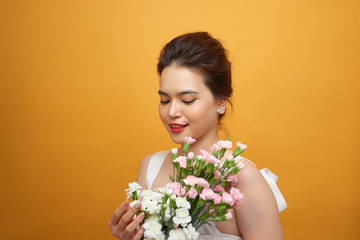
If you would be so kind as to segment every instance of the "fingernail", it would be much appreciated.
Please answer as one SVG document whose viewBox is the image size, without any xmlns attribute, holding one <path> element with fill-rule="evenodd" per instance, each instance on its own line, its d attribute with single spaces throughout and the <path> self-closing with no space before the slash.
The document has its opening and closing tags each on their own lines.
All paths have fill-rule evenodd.
<svg viewBox="0 0 360 240">
<path fill-rule="evenodd" d="M 136 208 L 140 208 L 140 203 L 136 203 L 135 206 Z"/>
</svg>

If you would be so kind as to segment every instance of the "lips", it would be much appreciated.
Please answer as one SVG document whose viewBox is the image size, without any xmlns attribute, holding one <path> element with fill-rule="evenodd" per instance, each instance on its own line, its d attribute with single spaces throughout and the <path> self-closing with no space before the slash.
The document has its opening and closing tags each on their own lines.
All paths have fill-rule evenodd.
<svg viewBox="0 0 360 240">
<path fill-rule="evenodd" d="M 182 124 L 174 123 L 170 123 L 169 125 L 172 132 L 174 133 L 178 133 L 184 131 L 188 125 L 189 124 Z"/>
</svg>

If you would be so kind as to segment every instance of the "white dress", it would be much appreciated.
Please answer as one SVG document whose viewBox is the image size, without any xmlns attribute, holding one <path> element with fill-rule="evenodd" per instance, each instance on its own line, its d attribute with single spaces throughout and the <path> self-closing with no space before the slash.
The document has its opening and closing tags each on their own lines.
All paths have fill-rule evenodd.
<svg viewBox="0 0 360 240">
<path fill-rule="evenodd" d="M 239 236 L 221 233 L 212 221 L 209 225 L 205 224 L 200 227 L 197 231 L 200 233 L 199 240 L 241 240 L 243 239 Z M 169 151 L 162 151 L 154 154 L 150 160 L 148 165 L 146 177 L 146 181 L 147 189 L 151 189 L 153 183 Z M 276 199 L 279 211 L 280 212 L 287 208 L 287 205 L 279 189 L 276 184 L 278 177 L 266 168 L 260 170 L 260 171 L 272 190 Z M 245 158 L 241 157 L 243 160 L 247 160 L 253 164 L 251 161 Z"/>
</svg>

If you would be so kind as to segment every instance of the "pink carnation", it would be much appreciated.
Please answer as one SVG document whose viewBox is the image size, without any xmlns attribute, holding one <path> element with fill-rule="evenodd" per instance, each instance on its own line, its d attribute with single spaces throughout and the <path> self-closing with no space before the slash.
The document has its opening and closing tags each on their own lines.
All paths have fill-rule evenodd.
<svg viewBox="0 0 360 240">
<path fill-rule="evenodd" d="M 247 145 L 243 144 L 241 144 L 238 140 L 237 145 L 237 147 L 243 150 L 246 150 L 247 149 Z"/>
<path fill-rule="evenodd" d="M 218 152 L 222 149 L 221 148 L 218 144 L 214 144 L 211 146 L 211 150 Z"/>
<path fill-rule="evenodd" d="M 174 149 L 171 149 L 172 154 L 177 154 L 178 153 L 178 149 L 176 148 L 172 148 Z"/>
<path fill-rule="evenodd" d="M 200 152 L 206 162 L 209 162 L 215 164 L 221 163 L 219 162 L 221 161 L 208 152 L 204 150 L 200 149 Z"/>
<path fill-rule="evenodd" d="M 243 199 L 243 195 L 238 188 L 233 188 L 233 186 L 230 190 L 230 194 L 234 201 L 237 202 L 241 202 Z"/>
<path fill-rule="evenodd" d="M 186 143 L 193 144 L 195 141 L 196 143 L 196 140 L 190 137 L 185 137 L 185 141 Z"/>
<path fill-rule="evenodd" d="M 234 159 L 237 164 L 237 166 L 241 169 L 245 167 L 243 166 L 245 166 L 243 162 L 239 160 L 245 159 L 243 157 L 239 156 L 235 157 Z"/>
<path fill-rule="evenodd" d="M 232 210 L 230 209 L 228 209 L 226 214 L 225 215 L 226 219 L 229 220 L 233 218 L 232 214 Z"/>
<path fill-rule="evenodd" d="M 239 203 L 243 200 L 243 195 L 240 191 L 239 189 L 231 187 L 233 188 L 230 189 L 230 193 L 234 201 L 234 205 L 232 206 L 236 209 L 239 209 L 240 207 Z"/>
<path fill-rule="evenodd" d="M 238 169 L 243 169 L 245 166 L 243 162 L 242 161 L 238 163 L 237 162 L 237 166 L 240 168 Z"/>
<path fill-rule="evenodd" d="M 217 171 L 214 171 L 214 175 L 217 179 L 220 178 L 221 174 L 219 170 L 215 170 Z"/>
<path fill-rule="evenodd" d="M 218 193 L 214 193 L 214 197 L 213 200 L 215 204 L 220 204 L 222 200 L 222 198 Z"/>
<path fill-rule="evenodd" d="M 209 188 L 210 186 L 210 185 L 206 180 L 202 178 L 198 178 L 198 183 L 197 184 L 204 188 Z"/>
<path fill-rule="evenodd" d="M 234 202 L 234 206 L 233 204 L 234 209 L 236 209 L 236 210 L 240 208 L 239 202 Z"/>
<path fill-rule="evenodd" d="M 199 181 L 198 178 L 192 175 L 187 176 L 184 180 L 183 180 L 186 185 L 189 185 L 193 187 L 194 186 L 197 184 L 198 184 Z"/>
<path fill-rule="evenodd" d="M 226 193 L 228 192 L 223 192 L 222 195 L 222 201 L 225 203 L 230 205 L 231 207 L 234 203 L 234 201 L 230 194 Z"/>
<path fill-rule="evenodd" d="M 218 146 L 219 145 L 223 148 L 229 149 L 232 148 L 232 142 L 227 140 L 223 141 L 225 140 L 221 140 L 218 142 Z"/>
<path fill-rule="evenodd" d="M 233 187 L 238 181 L 237 177 L 235 175 L 231 175 L 227 177 L 227 181 L 232 183 L 231 184 Z"/>
<path fill-rule="evenodd" d="M 187 196 L 192 199 L 196 198 L 197 194 L 197 192 L 192 186 L 190 189 L 186 194 L 186 196 Z"/>
<path fill-rule="evenodd" d="M 171 182 L 173 183 L 169 183 L 165 186 L 168 188 L 172 189 L 174 194 L 178 195 L 179 197 L 180 195 L 180 194 L 182 191 L 181 186 L 179 182 Z"/>
<path fill-rule="evenodd" d="M 179 157 L 174 160 L 174 161 L 179 163 L 181 168 L 186 168 L 186 164 L 187 158 L 184 156 L 179 156 Z"/>
<path fill-rule="evenodd" d="M 219 164 L 220 162 L 221 161 L 208 152 L 204 150 L 200 149 L 200 153 L 203 158 L 206 162 L 213 163 L 215 166 L 215 164 Z"/>
<path fill-rule="evenodd" d="M 214 189 L 215 192 L 224 192 L 225 190 L 223 186 L 219 185 L 217 185 Z"/>
<path fill-rule="evenodd" d="M 204 188 L 199 195 L 202 199 L 207 200 L 211 200 L 215 197 L 215 193 L 210 189 L 208 188 Z"/>
<path fill-rule="evenodd" d="M 220 162 L 221 161 L 217 158 L 211 155 L 207 160 L 206 158 L 206 161 L 215 165 L 218 165 Z"/>
<path fill-rule="evenodd" d="M 230 161 L 232 161 L 234 157 L 233 158 L 233 154 L 232 156 L 231 154 L 227 156 L 227 159 Z"/>
<path fill-rule="evenodd" d="M 188 158 L 191 159 L 195 158 L 194 157 L 194 153 L 193 152 L 189 152 L 188 154 Z"/>
</svg>

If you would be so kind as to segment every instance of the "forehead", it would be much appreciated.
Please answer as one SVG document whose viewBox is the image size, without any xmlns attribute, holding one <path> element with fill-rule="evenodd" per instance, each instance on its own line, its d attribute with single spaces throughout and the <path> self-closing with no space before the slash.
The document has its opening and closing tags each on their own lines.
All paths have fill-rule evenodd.
<svg viewBox="0 0 360 240">
<path fill-rule="evenodd" d="M 210 91 L 204 82 L 203 76 L 197 71 L 187 67 L 179 66 L 175 64 L 171 64 L 170 66 L 164 68 L 161 75 L 160 80 L 160 90 L 169 93 L 173 93 L 180 92 L 186 90 L 195 90 L 201 93 L 211 92 Z"/>
</svg>

